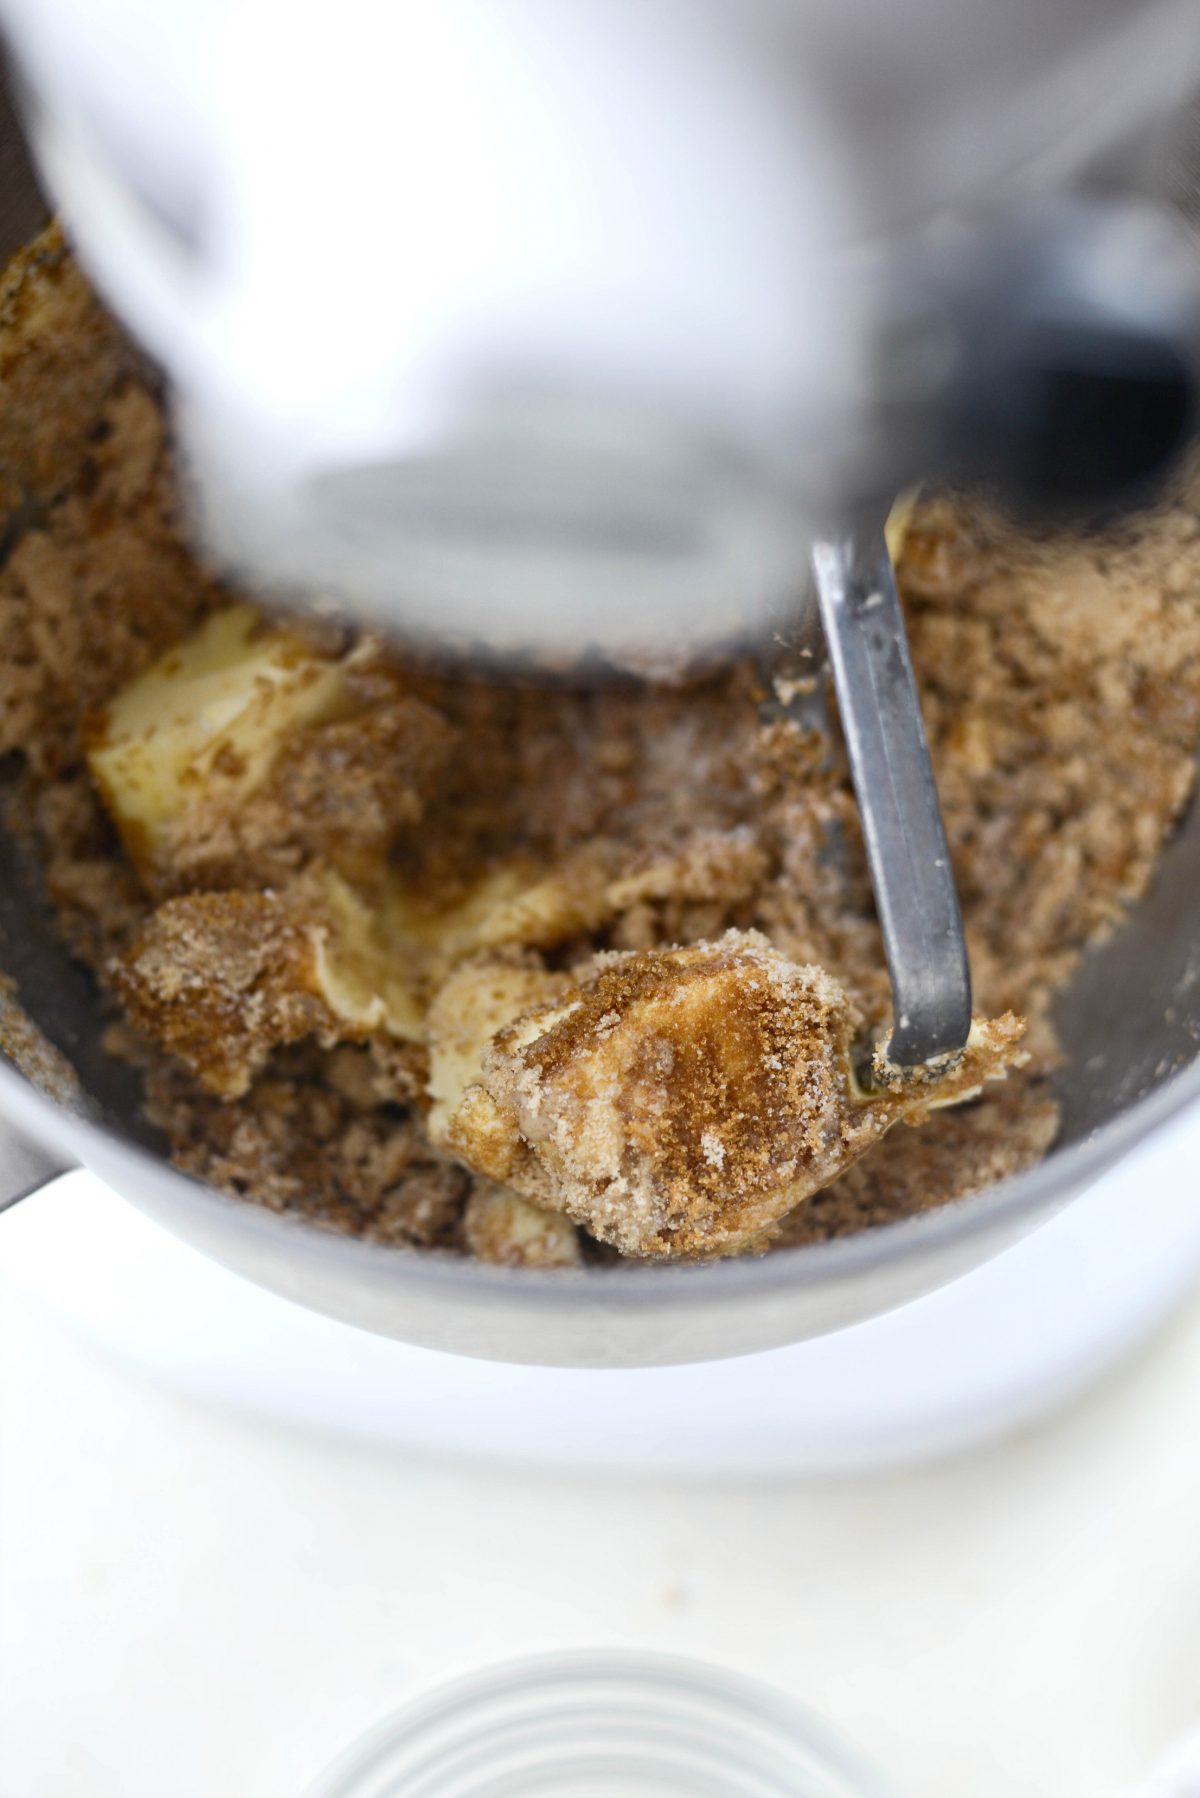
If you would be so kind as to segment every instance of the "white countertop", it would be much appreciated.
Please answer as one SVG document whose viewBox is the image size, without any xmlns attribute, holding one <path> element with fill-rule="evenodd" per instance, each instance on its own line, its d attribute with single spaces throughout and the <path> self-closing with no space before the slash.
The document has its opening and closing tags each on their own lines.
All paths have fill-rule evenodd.
<svg viewBox="0 0 1200 1798">
<path fill-rule="evenodd" d="M 1142 1776 L 1152 1758 L 1200 1717 L 1200 1300 L 1087 1400 L 1002 1446 L 908 1472 L 823 1480 L 609 1479 L 443 1464 L 243 1417 L 156 1386 L 87 1347 L 0 1274 L 3 1477 L 0 1481 L 0 1790 L 6 1798 L 293 1798 L 345 1741 L 419 1687 L 487 1660 L 568 1645 L 635 1645 L 697 1654 L 772 1679 L 821 1712 L 881 1762 L 911 1798 L 1099 1798 Z"/>
</svg>

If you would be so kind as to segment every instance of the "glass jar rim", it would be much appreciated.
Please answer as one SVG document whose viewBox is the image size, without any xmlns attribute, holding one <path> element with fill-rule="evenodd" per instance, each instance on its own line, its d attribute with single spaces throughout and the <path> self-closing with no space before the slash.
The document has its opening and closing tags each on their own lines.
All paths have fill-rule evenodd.
<svg viewBox="0 0 1200 1798">
<path fill-rule="evenodd" d="M 895 1798 L 883 1776 L 816 1716 L 776 1687 L 705 1661 L 645 1651 L 613 1649 L 563 1651 L 492 1664 L 423 1693 L 353 1741 L 307 1791 L 304 1798 L 501 1798 L 501 1794 L 637 1791 L 627 1781 L 639 1776 L 646 1792 L 695 1793 L 715 1798 Z"/>
</svg>

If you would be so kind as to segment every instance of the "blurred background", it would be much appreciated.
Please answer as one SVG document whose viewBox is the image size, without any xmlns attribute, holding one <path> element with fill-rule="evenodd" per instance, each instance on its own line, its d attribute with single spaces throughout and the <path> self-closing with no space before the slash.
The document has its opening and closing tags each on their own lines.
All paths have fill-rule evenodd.
<svg viewBox="0 0 1200 1798">
<path fill-rule="evenodd" d="M 72 1175 L 0 1220 L 0 1791 L 43 1798 L 293 1798 L 346 1741 L 411 1694 L 497 1657 L 594 1644 L 673 1650 L 766 1678 L 817 1710 L 921 1798 L 1089 1798 L 1127 1792 L 1200 1713 L 1200 1230 L 1200 1116 L 1190 1115 L 1024 1244 L 930 1300 L 823 1342 L 708 1367 L 608 1373 L 502 1367 L 425 1354 L 307 1315 L 202 1261 L 83 1175 Z"/>
</svg>

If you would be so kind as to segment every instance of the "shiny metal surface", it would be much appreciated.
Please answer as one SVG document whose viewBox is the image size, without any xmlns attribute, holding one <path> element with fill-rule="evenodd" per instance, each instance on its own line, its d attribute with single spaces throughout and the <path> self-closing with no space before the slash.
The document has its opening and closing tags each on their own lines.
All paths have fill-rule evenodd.
<svg viewBox="0 0 1200 1798">
<path fill-rule="evenodd" d="M 83 1163 L 169 1230 L 252 1281 L 356 1326 L 452 1353 L 567 1366 L 632 1366 L 733 1356 L 836 1330 L 913 1299 L 979 1264 L 1037 1226 L 1176 1110 L 1200 1095 L 1200 816 L 1194 808 L 1130 925 L 1088 957 L 1058 1010 L 1068 1060 L 1057 1081 L 1065 1112 L 1061 1142 L 1042 1167 L 952 1207 L 848 1239 L 748 1261 L 694 1267 L 622 1266 L 556 1274 L 502 1269 L 348 1240 L 214 1192 L 166 1164 L 138 1114 L 136 1084 L 102 1052 L 94 989 L 54 936 L 36 875 L 7 834 L 0 833 L 0 967 L 13 976 L 26 1011 L 74 1066 L 90 1102 L 85 1115 L 41 1092 L 11 1066 L 0 1065 L 0 1115 L 11 1140 L 0 1143 L 0 1183 L 11 1197 L 41 1172 Z M 34 190 L 21 172 L 0 190 L 0 254 L 7 254 L 28 235 L 39 214 Z M 0 153 L 8 170 L 23 170 L 13 127 L 0 125 Z"/>
<path fill-rule="evenodd" d="M 899 1066 L 914 1068 L 965 1046 L 971 1019 L 971 985 L 962 921 L 894 574 L 882 530 L 867 528 L 855 534 L 816 543 L 813 560 L 822 619 L 889 970 L 895 1022 L 887 1053 Z"/>
</svg>

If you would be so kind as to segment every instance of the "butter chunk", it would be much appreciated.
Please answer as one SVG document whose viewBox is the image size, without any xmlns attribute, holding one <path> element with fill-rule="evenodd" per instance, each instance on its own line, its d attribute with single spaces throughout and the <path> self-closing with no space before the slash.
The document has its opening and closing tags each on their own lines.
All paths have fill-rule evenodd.
<svg viewBox="0 0 1200 1798">
<path fill-rule="evenodd" d="M 338 1024 L 322 993 L 318 969 L 318 935 L 315 926 L 274 895 L 245 893 L 193 894 L 164 903 L 153 914 L 135 942 L 114 968 L 114 981 L 134 1024 L 169 1052 L 183 1060 L 207 1089 L 226 1099 L 241 1097 L 275 1048 L 315 1035 L 334 1037 Z"/>
<path fill-rule="evenodd" d="M 462 898 L 444 907 L 415 904 L 398 882 L 392 881 L 382 902 L 388 936 L 425 965 L 433 978 L 465 958 L 517 948 L 547 949 L 598 930 L 638 904 L 666 899 L 732 902 L 750 895 L 765 876 L 766 855 L 749 831 L 696 831 L 686 847 L 633 856 L 614 844 L 587 845 L 565 857 L 551 870 L 518 858 L 488 870 Z"/>
<path fill-rule="evenodd" d="M 481 1081 L 467 1088 L 444 1130 L 463 1159 L 543 1206 L 561 1211 L 629 1256 L 710 1256 L 763 1245 L 764 1235 L 799 1202 L 828 1184 L 898 1121 L 919 1122 L 936 1106 L 967 1097 L 1020 1060 L 1018 1020 L 977 1021 L 964 1054 L 915 1081 L 879 1066 L 887 1084 L 865 1092 L 856 1079 L 851 1050 L 861 1021 L 848 995 L 824 970 L 791 963 L 758 934 L 731 931 L 717 941 L 680 949 L 598 957 L 593 972 L 577 986 L 506 1025 L 483 1051 Z"/>
<path fill-rule="evenodd" d="M 899 559 L 908 536 L 910 524 L 920 497 L 920 488 L 915 486 L 904 490 L 893 503 L 885 523 L 885 538 L 889 554 L 894 564 Z"/>
<path fill-rule="evenodd" d="M 226 1099 L 241 1097 L 276 1049 L 313 1036 L 326 1046 L 386 1032 L 402 1040 L 420 1041 L 424 1019 L 401 969 L 394 965 L 376 934 L 376 920 L 348 889 L 331 876 L 322 887 L 320 906 L 270 893 L 234 892 L 191 894 L 160 904 L 112 973 L 133 1022 L 166 1050 L 182 1059 L 207 1089 Z"/>
<path fill-rule="evenodd" d="M 103 800 L 136 867 L 150 877 L 170 868 L 174 844 L 200 832 L 200 813 L 231 817 L 265 783 L 283 746 L 303 727 L 337 718 L 350 708 L 345 686 L 345 661 L 322 655 L 301 633 L 287 626 L 265 623 L 252 607 L 237 604 L 211 616 L 194 635 L 165 654 L 122 690 L 90 727 L 88 763 Z"/>
<path fill-rule="evenodd" d="M 333 1015 L 364 1034 L 382 1029 L 403 1040 L 420 1041 L 425 1037 L 424 1007 L 419 996 L 417 971 L 388 935 L 385 918 L 338 876 L 327 869 L 312 885 L 322 926 L 315 931 L 315 983 Z"/>
<path fill-rule="evenodd" d="M 519 960 L 505 961 L 481 959 L 460 964 L 444 981 L 433 998 L 426 1021 L 430 1063 L 428 1090 L 433 1103 L 425 1124 L 432 1143 L 446 1145 L 450 1120 L 460 1112 L 467 1093 L 480 1082 L 483 1055 L 495 1036 L 515 1019 L 567 989 L 567 978 Z"/>
<path fill-rule="evenodd" d="M 489 1182 L 478 1183 L 467 1203 L 462 1224 L 467 1244 L 476 1259 L 492 1264 L 537 1268 L 563 1268 L 583 1265 L 577 1229 L 567 1218 L 532 1204 L 515 1193 Z"/>
</svg>

